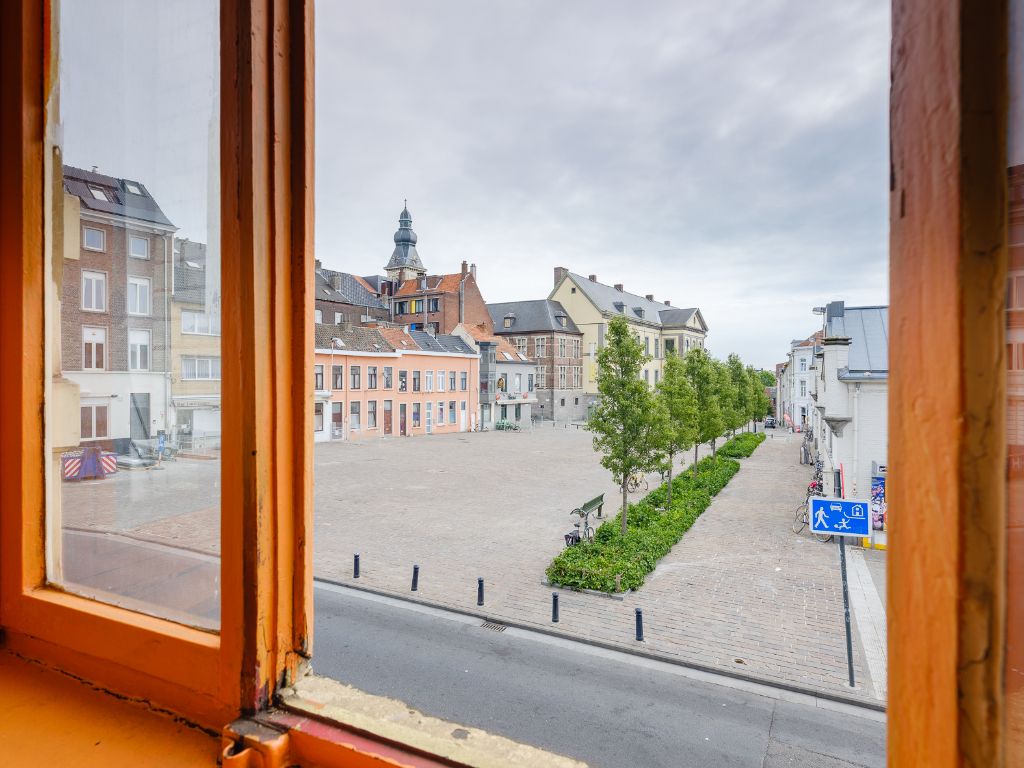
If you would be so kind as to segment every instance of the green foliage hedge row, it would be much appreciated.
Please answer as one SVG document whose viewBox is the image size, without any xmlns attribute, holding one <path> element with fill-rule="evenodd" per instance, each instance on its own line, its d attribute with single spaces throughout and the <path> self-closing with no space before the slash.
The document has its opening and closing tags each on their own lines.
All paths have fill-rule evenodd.
<svg viewBox="0 0 1024 768">
<path fill-rule="evenodd" d="M 644 583 L 645 577 L 681 538 L 711 502 L 712 497 L 720 491 L 740 468 L 739 462 L 723 456 L 720 449 L 717 457 L 708 457 L 698 462 L 696 477 L 690 469 L 673 479 L 672 506 L 662 512 L 657 509 L 665 505 L 668 484 L 663 484 L 636 503 L 629 506 L 627 535 L 623 536 L 620 531 L 619 515 L 603 523 L 597 530 L 593 542 L 567 548 L 556 556 L 546 572 L 549 582 L 572 588 L 616 592 L 615 575 L 621 574 L 621 590 L 636 589 Z"/>
<path fill-rule="evenodd" d="M 732 458 L 746 458 L 752 455 L 757 446 L 767 438 L 763 432 L 757 433 L 748 432 L 739 434 L 729 441 L 718 450 L 717 454 Z"/>
</svg>

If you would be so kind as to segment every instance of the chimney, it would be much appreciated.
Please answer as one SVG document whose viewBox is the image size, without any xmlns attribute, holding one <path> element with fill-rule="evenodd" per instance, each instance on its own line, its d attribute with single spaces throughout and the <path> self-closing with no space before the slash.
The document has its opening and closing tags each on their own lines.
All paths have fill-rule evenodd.
<svg viewBox="0 0 1024 768">
<path fill-rule="evenodd" d="M 592 274 L 590 275 L 589 276 L 589 280 L 596 283 L 597 281 L 597 276 L 596 274 Z"/>
<path fill-rule="evenodd" d="M 623 289 L 623 284 L 615 284 L 614 287 L 618 292 L 623 292 L 624 288 Z"/>
<path fill-rule="evenodd" d="M 322 267 L 321 261 L 319 259 L 315 259 L 315 270 L 320 271 Z"/>
<path fill-rule="evenodd" d="M 645 297 L 647 300 L 652 302 L 654 301 L 654 297 L 653 294 L 647 294 Z"/>
<path fill-rule="evenodd" d="M 477 268 L 475 263 L 474 263 L 470 265 L 470 273 L 474 279 L 475 281 L 477 277 Z"/>
<path fill-rule="evenodd" d="M 468 265 L 467 261 L 463 260 L 461 264 L 461 272 L 462 276 L 466 276 L 468 273 Z"/>
<path fill-rule="evenodd" d="M 337 291 L 341 291 L 342 281 L 342 276 L 339 274 L 332 274 L 330 277 L 330 283 L 332 288 Z"/>
<path fill-rule="evenodd" d="M 671 306 L 671 304 L 670 300 L 665 300 L 664 303 L 667 306 Z"/>
<path fill-rule="evenodd" d="M 554 267 L 554 285 L 557 286 L 561 281 L 568 273 L 567 269 L 563 267 Z"/>
</svg>

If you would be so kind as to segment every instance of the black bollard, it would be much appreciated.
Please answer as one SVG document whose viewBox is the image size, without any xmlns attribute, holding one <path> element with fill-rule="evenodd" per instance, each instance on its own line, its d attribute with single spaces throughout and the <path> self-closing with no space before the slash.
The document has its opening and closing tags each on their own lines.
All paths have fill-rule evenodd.
<svg viewBox="0 0 1024 768">
<path fill-rule="evenodd" d="M 419 566 L 414 564 L 413 569 L 411 591 L 415 592 L 418 590 L 419 570 Z"/>
<path fill-rule="evenodd" d="M 641 608 L 636 608 L 635 611 L 636 640 L 640 642 L 644 642 L 643 623 L 643 616 Z"/>
<path fill-rule="evenodd" d="M 360 575 L 360 556 L 357 552 L 354 556 L 354 561 L 353 578 L 359 579 Z"/>
<path fill-rule="evenodd" d="M 559 623 L 559 598 L 558 593 L 552 592 L 552 622 Z"/>
<path fill-rule="evenodd" d="M 477 606 L 484 606 L 484 578 L 478 578 L 477 583 Z"/>
</svg>

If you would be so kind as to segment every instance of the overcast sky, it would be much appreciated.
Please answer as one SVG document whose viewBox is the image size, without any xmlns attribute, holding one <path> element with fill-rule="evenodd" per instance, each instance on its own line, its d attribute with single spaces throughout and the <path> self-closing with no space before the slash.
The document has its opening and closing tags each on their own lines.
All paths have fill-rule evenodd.
<svg viewBox="0 0 1024 768">
<path fill-rule="evenodd" d="M 476 263 L 483 296 L 492 302 L 547 297 L 556 265 L 681 306 L 699 306 L 710 327 L 709 346 L 717 356 L 735 352 L 765 368 L 783 359 L 790 339 L 808 335 L 818 326 L 810 308 L 835 298 L 854 303 L 887 303 L 887 118 L 889 6 L 881 0 L 751 0 L 615 0 L 434 0 L 427 2 L 327 0 L 317 3 L 316 247 L 325 266 L 360 274 L 380 273 L 390 255 L 403 199 L 408 197 L 424 265 L 433 273 L 458 270 L 463 259 Z M 208 0 L 168 0 L 160 2 L 62 2 L 64 144 L 67 162 L 144 182 L 184 237 L 208 238 L 208 168 L 216 166 L 216 15 Z"/>
<path fill-rule="evenodd" d="M 408 198 L 422 259 L 429 272 L 456 271 L 463 259 L 477 263 L 479 284 L 487 301 L 544 298 L 551 290 L 553 266 L 562 266 L 680 306 L 699 306 L 710 327 L 709 346 L 717 356 L 735 352 L 765 368 L 783 359 L 790 339 L 807 335 L 821 324 L 810 309 L 832 299 L 887 304 L 889 4 L 878 0 L 833 2 L 772 0 L 488 2 L 453 0 L 385 2 L 324 2 L 317 6 L 317 256 L 329 267 L 362 274 L 379 273 L 390 255 L 403 198 Z"/>
</svg>

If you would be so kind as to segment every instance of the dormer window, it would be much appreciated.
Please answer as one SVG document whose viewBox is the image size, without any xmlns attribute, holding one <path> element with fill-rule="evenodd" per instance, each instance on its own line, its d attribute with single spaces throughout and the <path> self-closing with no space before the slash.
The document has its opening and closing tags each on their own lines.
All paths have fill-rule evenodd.
<svg viewBox="0 0 1024 768">
<path fill-rule="evenodd" d="M 624 313 L 624 308 L 625 306 L 623 302 L 615 302 L 614 305 L 615 309 L 620 313 Z"/>
<path fill-rule="evenodd" d="M 567 323 L 567 319 L 565 315 L 557 315 L 557 319 L 558 323 L 561 327 L 565 327 Z"/>
<path fill-rule="evenodd" d="M 635 307 L 633 308 L 634 312 L 638 318 L 643 318 L 644 316 L 644 310 L 639 307 Z"/>
<path fill-rule="evenodd" d="M 509 314 L 504 317 L 503 322 L 503 326 L 506 328 L 510 328 L 514 325 L 515 319 L 514 314 Z"/>
<path fill-rule="evenodd" d="M 90 191 L 93 197 L 98 200 L 106 202 L 110 202 L 106 192 L 101 189 L 94 187 L 89 187 Z"/>
<path fill-rule="evenodd" d="M 126 189 L 131 193 L 137 195 L 143 195 L 139 186 L 131 182 L 125 182 Z"/>
</svg>

